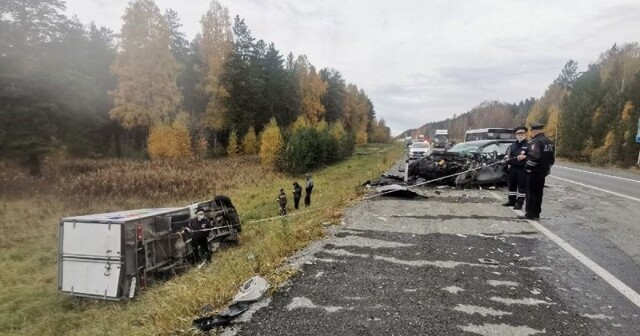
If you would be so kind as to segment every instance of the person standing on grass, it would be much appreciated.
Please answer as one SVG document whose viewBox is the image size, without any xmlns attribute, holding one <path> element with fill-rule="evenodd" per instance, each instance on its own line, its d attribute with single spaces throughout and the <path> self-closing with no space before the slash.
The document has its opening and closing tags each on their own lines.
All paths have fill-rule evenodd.
<svg viewBox="0 0 640 336">
<path fill-rule="evenodd" d="M 305 193 L 306 191 L 304 203 L 305 201 L 305 207 L 309 207 L 311 203 L 311 194 L 314 186 L 313 179 L 312 179 L 310 174 L 306 174 L 306 184 Z"/>
<path fill-rule="evenodd" d="M 294 190 L 293 188 L 294 205 L 295 209 L 299 209 L 299 203 L 302 193 L 302 188 L 298 183 L 296 180 L 293 184 Z"/>
<path fill-rule="evenodd" d="M 281 188 L 277 199 L 280 209 L 280 215 L 284 215 L 283 216 L 287 214 L 286 208 L 287 200 L 286 195 L 283 188 Z"/>
<path fill-rule="evenodd" d="M 185 229 L 192 234 L 192 238 L 191 243 L 193 250 L 195 261 L 199 263 L 202 261 L 202 257 L 199 253 L 199 249 L 200 247 L 205 255 L 204 256 L 209 263 L 211 260 L 211 252 L 209 248 L 208 239 L 209 234 L 213 224 L 204 216 L 204 210 L 199 208 L 196 212 L 196 218 L 191 219 L 188 225 Z"/>
</svg>

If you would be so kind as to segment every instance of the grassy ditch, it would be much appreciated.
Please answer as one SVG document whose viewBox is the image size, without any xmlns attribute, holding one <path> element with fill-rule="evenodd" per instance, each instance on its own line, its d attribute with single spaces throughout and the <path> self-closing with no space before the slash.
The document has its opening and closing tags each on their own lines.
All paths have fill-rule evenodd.
<svg viewBox="0 0 640 336">
<path fill-rule="evenodd" d="M 339 220 L 345 207 L 360 196 L 362 182 L 377 176 L 403 155 L 400 145 L 370 145 L 343 162 L 314 172 L 315 187 L 311 207 L 319 210 L 287 218 L 257 223 L 251 221 L 277 215 L 276 195 L 279 189 L 284 188 L 290 196 L 293 181 L 304 182 L 301 176 L 291 177 L 260 167 L 255 157 L 216 160 L 184 165 L 115 161 L 83 161 L 53 165 L 42 180 L 33 181 L 19 174 L 0 176 L 0 186 L 4 186 L 0 203 L 0 334 L 21 335 L 157 335 L 188 333 L 191 321 L 205 303 L 220 308 L 230 300 L 242 282 L 253 275 L 259 274 L 278 284 L 290 276 L 291 271 L 279 269 L 286 257 L 303 248 L 310 242 L 325 235 L 323 223 Z M 244 226 L 239 246 L 217 252 L 211 265 L 199 270 L 192 270 L 145 291 L 134 300 L 123 302 L 108 302 L 74 298 L 57 293 L 56 265 L 58 219 L 64 216 L 145 207 L 185 205 L 195 200 L 210 198 L 213 193 L 229 195 L 238 209 Z M 170 180 L 169 186 L 162 184 L 162 180 Z M 29 190 L 19 190 L 21 185 Z"/>
</svg>

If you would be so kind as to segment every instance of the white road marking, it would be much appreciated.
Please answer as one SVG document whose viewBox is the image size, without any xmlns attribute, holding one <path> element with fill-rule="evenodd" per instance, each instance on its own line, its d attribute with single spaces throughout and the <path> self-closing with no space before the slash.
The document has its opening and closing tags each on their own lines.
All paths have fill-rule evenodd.
<svg viewBox="0 0 640 336">
<path fill-rule="evenodd" d="M 564 166 L 554 165 L 553 168 L 560 168 L 570 170 L 577 171 L 590 174 L 607 177 L 631 182 L 640 183 L 640 180 L 638 180 L 627 178 L 611 175 L 600 173 L 585 170 L 567 167 Z"/>
<path fill-rule="evenodd" d="M 343 307 L 325 306 L 319 306 L 315 304 L 309 299 L 305 297 L 296 297 L 292 299 L 291 303 L 288 304 L 286 308 L 290 310 L 302 308 L 320 308 L 330 313 L 336 312 L 344 308 Z"/>
<path fill-rule="evenodd" d="M 549 305 L 554 305 L 555 303 L 537 299 L 535 298 L 510 299 L 512 298 L 495 297 L 495 296 L 490 298 L 490 300 L 497 302 L 503 303 L 507 305 L 513 305 L 511 304 L 522 305 L 538 305 L 542 304 Z"/>
<path fill-rule="evenodd" d="M 490 285 L 495 287 L 500 286 L 507 286 L 516 287 L 520 285 L 516 282 L 510 281 L 492 280 L 487 280 L 487 283 Z"/>
<path fill-rule="evenodd" d="M 593 319 L 598 319 L 605 320 L 603 319 L 613 320 L 613 317 L 607 316 L 603 314 L 581 314 L 581 316 Z"/>
<path fill-rule="evenodd" d="M 593 261 L 542 225 L 538 221 L 528 220 L 526 221 L 538 230 L 591 270 L 624 296 L 637 306 L 640 307 L 640 295 L 606 270 Z M 522 211 L 511 209 L 517 214 L 524 215 Z M 491 192 L 494 197 L 498 199 L 502 199 L 495 193 Z"/>
<path fill-rule="evenodd" d="M 477 313 L 483 316 L 494 316 L 511 315 L 514 313 L 504 311 L 496 310 L 491 308 L 471 305 L 466 305 L 460 304 L 452 310 L 454 310 L 466 313 L 472 315 Z"/>
<path fill-rule="evenodd" d="M 578 185 L 596 190 L 615 195 L 621 197 L 629 199 L 635 201 L 640 202 L 640 198 L 638 198 L 622 194 L 604 189 L 596 187 L 579 182 L 574 181 L 550 175 L 549 177 L 560 180 Z"/>
<path fill-rule="evenodd" d="M 456 294 L 461 291 L 464 291 L 464 289 L 456 286 L 449 286 L 441 289 L 449 292 L 453 294 Z"/>
<path fill-rule="evenodd" d="M 540 231 L 574 257 L 594 272 L 637 306 L 640 307 L 640 295 L 610 273 L 559 237 L 536 221 L 528 220 L 528 222 Z"/>
<path fill-rule="evenodd" d="M 488 324 L 486 323 L 482 325 L 476 325 L 472 324 L 465 326 L 457 326 L 465 331 L 477 334 L 484 336 L 501 336 L 505 335 L 520 336 L 527 336 L 534 335 L 538 333 L 545 333 L 547 329 L 538 330 L 530 328 L 526 326 L 513 326 L 505 324 Z"/>
</svg>

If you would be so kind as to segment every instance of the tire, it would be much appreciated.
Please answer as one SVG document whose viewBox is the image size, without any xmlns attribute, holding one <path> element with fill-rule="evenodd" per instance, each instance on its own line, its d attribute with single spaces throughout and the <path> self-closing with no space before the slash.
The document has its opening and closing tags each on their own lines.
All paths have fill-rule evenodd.
<svg viewBox="0 0 640 336">
<path fill-rule="evenodd" d="M 235 208 L 232 203 L 230 198 L 224 195 L 216 196 L 214 200 L 217 206 L 224 211 L 225 217 L 229 225 L 233 225 L 233 226 L 237 232 L 241 232 L 242 230 L 239 218 L 238 217 L 237 212 Z"/>
</svg>

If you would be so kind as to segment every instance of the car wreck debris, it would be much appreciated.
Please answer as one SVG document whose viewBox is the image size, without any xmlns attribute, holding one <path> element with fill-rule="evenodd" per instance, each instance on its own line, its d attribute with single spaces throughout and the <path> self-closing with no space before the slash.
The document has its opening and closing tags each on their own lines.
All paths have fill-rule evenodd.
<svg viewBox="0 0 640 336">
<path fill-rule="evenodd" d="M 499 263 L 498 261 L 494 259 L 482 258 L 477 260 L 482 264 L 494 265 L 498 265 Z"/>
<path fill-rule="evenodd" d="M 460 187 L 469 185 L 498 184 L 504 183 L 505 180 L 504 173 L 503 155 L 496 152 L 486 153 L 482 152 L 478 153 L 474 152 L 435 152 L 428 156 L 424 157 L 410 163 L 407 173 L 409 183 L 417 184 L 419 179 L 423 179 L 429 181 L 436 180 L 434 184 L 441 185 L 448 185 Z"/>
<path fill-rule="evenodd" d="M 233 300 L 234 303 L 241 302 L 254 302 L 260 300 L 264 295 L 270 286 L 270 284 L 263 278 L 259 276 L 255 276 L 244 282 L 239 291 L 235 296 Z"/>
<path fill-rule="evenodd" d="M 376 188 L 376 192 L 381 196 L 399 197 L 402 198 L 414 199 L 419 197 L 424 198 L 428 197 L 419 194 L 411 190 L 406 187 L 396 184 L 391 184 Z"/>
<path fill-rule="evenodd" d="M 216 315 L 199 318 L 192 321 L 192 326 L 206 332 L 214 328 L 228 326 L 234 318 L 238 317 L 249 309 L 250 303 L 258 301 L 263 298 L 270 285 L 267 280 L 259 276 L 255 276 L 243 283 L 243 284 L 234 298 L 231 305 L 226 309 Z"/>
</svg>

